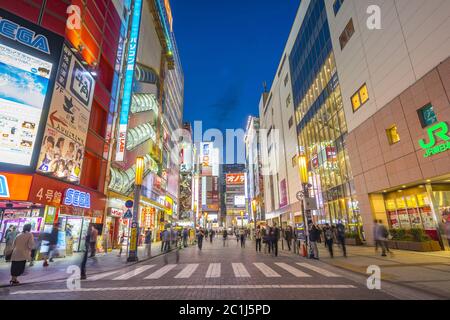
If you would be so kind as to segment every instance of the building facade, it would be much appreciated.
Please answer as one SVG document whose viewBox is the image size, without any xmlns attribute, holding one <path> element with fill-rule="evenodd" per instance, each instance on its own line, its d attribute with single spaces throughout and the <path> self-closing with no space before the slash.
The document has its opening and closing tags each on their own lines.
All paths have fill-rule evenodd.
<svg viewBox="0 0 450 320">
<path fill-rule="evenodd" d="M 246 173 L 246 164 L 222 164 L 221 180 L 224 187 L 221 196 L 224 202 L 226 213 L 223 222 L 223 227 L 230 228 L 238 228 L 247 226 L 251 218 L 248 216 L 245 185 Z"/>
<path fill-rule="evenodd" d="M 349 134 L 345 141 L 354 178 L 354 185 L 368 239 L 372 240 L 370 229 L 374 219 L 381 220 L 392 229 L 421 229 L 432 239 L 440 243 L 441 248 L 448 248 L 445 229 L 449 227 L 450 189 L 449 179 L 450 167 L 448 147 L 445 143 L 449 140 L 448 125 L 450 118 L 449 92 L 450 58 L 449 19 L 450 5 L 449 1 L 345 1 L 339 6 L 327 1 L 327 11 L 346 120 Z M 371 5 L 378 6 L 381 30 L 371 27 L 371 18 L 365 10 Z"/>
</svg>

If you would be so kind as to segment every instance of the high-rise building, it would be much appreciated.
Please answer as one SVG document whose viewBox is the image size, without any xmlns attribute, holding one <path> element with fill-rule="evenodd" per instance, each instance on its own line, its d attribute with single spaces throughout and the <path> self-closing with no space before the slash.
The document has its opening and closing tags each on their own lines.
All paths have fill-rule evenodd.
<svg viewBox="0 0 450 320">
<path fill-rule="evenodd" d="M 349 134 L 345 141 L 354 179 L 354 187 L 368 239 L 372 240 L 371 228 L 374 219 L 381 220 L 392 229 L 418 229 L 440 244 L 442 248 L 448 247 L 445 231 L 450 225 L 450 155 L 448 142 L 450 138 L 448 126 L 450 119 L 450 38 L 449 1 L 347 1 L 328 1 L 326 6 L 330 28 L 330 34 L 341 90 L 342 102 Z"/>
<path fill-rule="evenodd" d="M 245 185 L 246 173 L 246 168 L 245 164 L 222 164 L 221 180 L 224 187 L 222 190 L 221 198 L 222 196 L 224 202 L 226 213 L 223 218 L 223 226 L 229 228 L 247 226 L 251 218 L 248 216 Z"/>
</svg>

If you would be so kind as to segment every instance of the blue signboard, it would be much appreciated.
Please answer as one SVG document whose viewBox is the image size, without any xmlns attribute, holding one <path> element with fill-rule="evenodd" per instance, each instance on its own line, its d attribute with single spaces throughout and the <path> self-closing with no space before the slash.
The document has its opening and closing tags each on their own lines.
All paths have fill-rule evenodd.
<svg viewBox="0 0 450 320">
<path fill-rule="evenodd" d="M 125 149 L 126 136 L 128 124 L 128 118 L 131 102 L 132 89 L 138 44 L 142 6 L 142 0 L 136 0 L 134 5 L 131 28 L 129 39 L 127 61 L 127 66 L 125 74 L 124 86 L 122 99 L 122 103 L 119 121 L 119 133 L 116 157 L 116 161 L 123 161 L 124 157 Z"/>
</svg>

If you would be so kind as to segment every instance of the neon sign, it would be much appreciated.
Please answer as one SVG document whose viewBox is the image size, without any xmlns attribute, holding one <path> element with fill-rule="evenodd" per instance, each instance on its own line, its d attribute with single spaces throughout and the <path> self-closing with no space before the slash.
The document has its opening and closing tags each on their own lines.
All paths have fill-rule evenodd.
<svg viewBox="0 0 450 320">
<path fill-rule="evenodd" d="M 9 198 L 10 196 L 7 179 L 4 175 L 0 175 L 0 198 Z"/>
<path fill-rule="evenodd" d="M 50 54 L 49 44 L 47 38 L 42 35 L 37 34 L 33 31 L 19 25 L 13 22 L 6 19 L 2 19 L 0 16 L 0 34 L 6 37 L 45 53 Z"/>
<path fill-rule="evenodd" d="M 450 136 L 448 135 L 449 131 L 449 125 L 445 122 L 441 122 L 427 129 L 427 131 L 429 140 L 428 144 L 424 139 L 419 140 L 419 144 L 421 148 L 425 150 L 424 159 L 434 155 L 450 150 Z M 437 138 L 438 138 L 445 142 L 438 144 L 437 142 Z"/>
<path fill-rule="evenodd" d="M 120 115 L 118 143 L 116 157 L 116 161 L 123 161 L 125 153 L 126 140 L 128 124 L 128 118 L 131 104 L 132 88 L 133 82 L 139 35 L 142 6 L 142 0 L 136 0 L 133 13 L 131 29 L 129 39 L 127 62 L 122 99 L 122 103 Z"/>
<path fill-rule="evenodd" d="M 63 203 L 65 205 L 71 205 L 77 207 L 83 208 L 90 209 L 91 206 L 90 195 L 89 193 L 76 190 L 69 188 L 71 189 L 67 189 Z"/>
</svg>

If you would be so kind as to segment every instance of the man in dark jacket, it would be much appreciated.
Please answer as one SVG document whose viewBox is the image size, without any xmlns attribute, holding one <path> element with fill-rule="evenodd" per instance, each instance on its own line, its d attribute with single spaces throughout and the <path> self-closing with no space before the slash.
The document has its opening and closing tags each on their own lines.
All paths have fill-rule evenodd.
<svg viewBox="0 0 450 320">
<path fill-rule="evenodd" d="M 274 233 L 273 240 L 273 251 L 276 257 L 277 255 L 278 257 L 278 242 L 280 238 L 280 229 L 278 228 L 276 223 L 274 223 L 273 232 Z"/>
<path fill-rule="evenodd" d="M 46 267 L 50 264 L 47 262 L 53 262 L 53 257 L 55 249 L 56 251 L 57 246 L 59 229 L 57 224 L 56 223 L 53 227 L 48 239 L 49 245 L 48 243 L 49 248 L 46 257 L 45 255 L 43 266 Z"/>
<path fill-rule="evenodd" d="M 346 247 L 345 240 L 345 227 L 340 220 L 339 222 L 336 226 L 336 234 L 338 242 L 342 247 L 342 249 L 344 257 L 347 257 Z"/>
<path fill-rule="evenodd" d="M 285 231 L 285 239 L 287 243 L 288 247 L 288 250 L 291 251 L 292 234 L 291 226 L 288 226 L 286 230 Z"/>
<path fill-rule="evenodd" d="M 317 242 L 320 237 L 320 233 L 318 229 L 315 225 L 312 225 L 311 229 L 309 231 L 309 239 L 311 250 L 311 255 L 310 257 L 314 259 L 319 259 L 319 254 L 317 244 Z"/>
</svg>

